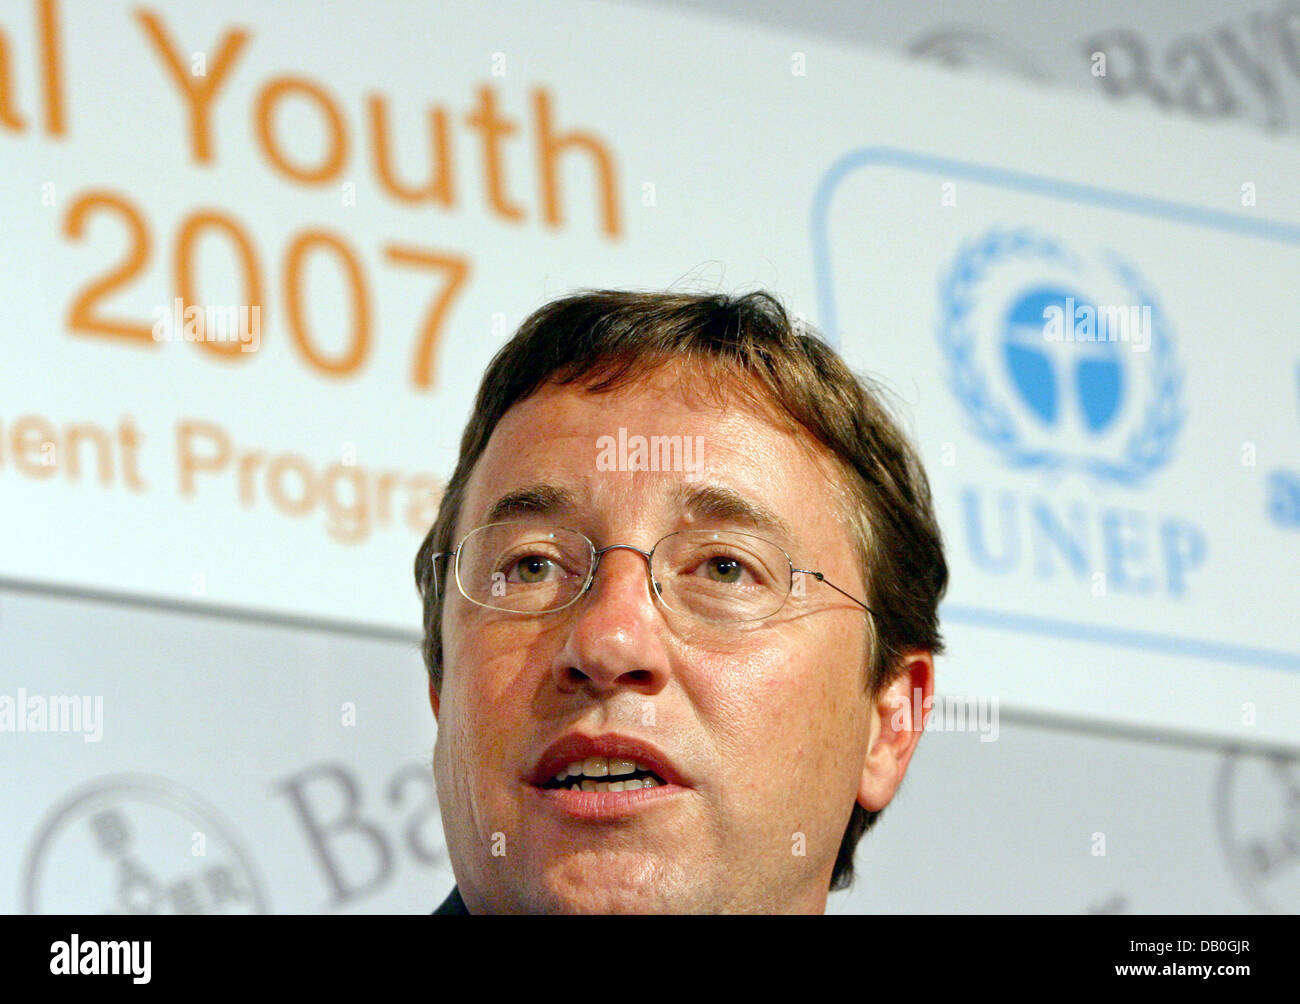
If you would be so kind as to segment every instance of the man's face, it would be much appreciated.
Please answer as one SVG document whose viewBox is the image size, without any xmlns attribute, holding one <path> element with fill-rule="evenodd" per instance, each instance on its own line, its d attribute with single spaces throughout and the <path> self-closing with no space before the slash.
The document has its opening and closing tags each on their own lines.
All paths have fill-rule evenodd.
<svg viewBox="0 0 1300 1004">
<path fill-rule="evenodd" d="M 603 555 L 590 591 L 565 610 L 531 616 L 492 610 L 467 601 L 448 574 L 443 624 L 444 679 L 434 707 L 439 718 L 434 767 L 447 842 L 461 892 L 471 912 L 768 912 L 824 909 L 834 859 L 860 787 L 873 727 L 864 685 L 869 616 L 861 607 L 809 576 L 777 616 L 757 625 L 709 625 L 665 609 L 652 593 L 644 557 L 620 548 Z M 571 495 L 574 504 L 556 512 L 511 517 L 576 529 L 600 547 L 622 542 L 647 551 L 664 535 L 693 527 L 757 533 L 783 546 L 796 567 L 814 569 L 855 597 L 865 590 L 849 531 L 834 515 L 841 503 L 831 462 L 753 410 L 720 410 L 682 394 L 679 374 L 667 369 L 608 394 L 550 385 L 505 413 L 470 478 L 454 539 L 485 523 L 491 506 L 509 492 L 546 484 Z M 536 785 L 544 754 L 565 736 L 617 738 L 667 762 L 676 782 L 651 791 L 575 798 Z M 704 437 L 702 471 L 613 471 L 597 469 L 597 441 L 631 435 Z M 680 507 L 681 491 L 720 487 L 781 518 L 791 535 Z"/>
</svg>

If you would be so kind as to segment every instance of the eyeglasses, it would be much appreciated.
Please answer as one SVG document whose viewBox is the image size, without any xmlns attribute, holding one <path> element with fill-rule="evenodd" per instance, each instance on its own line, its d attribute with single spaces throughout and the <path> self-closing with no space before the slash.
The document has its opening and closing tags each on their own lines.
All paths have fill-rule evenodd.
<svg viewBox="0 0 1300 1004">
<path fill-rule="evenodd" d="M 598 548 L 584 534 L 571 529 L 518 521 L 489 524 L 468 532 L 454 551 L 434 553 L 432 559 L 455 558 L 455 580 L 461 594 L 473 603 L 490 609 L 535 615 L 559 611 L 573 604 L 590 588 L 602 556 L 615 549 L 631 550 L 646 558 L 652 592 L 666 608 L 711 623 L 740 623 L 764 620 L 780 611 L 792 593 L 802 595 L 802 581 L 794 577 L 805 574 L 831 587 L 874 615 L 874 611 L 865 603 L 831 583 L 818 571 L 796 568 L 782 546 L 746 532 L 695 529 L 666 534 L 648 552 L 624 543 Z"/>
</svg>

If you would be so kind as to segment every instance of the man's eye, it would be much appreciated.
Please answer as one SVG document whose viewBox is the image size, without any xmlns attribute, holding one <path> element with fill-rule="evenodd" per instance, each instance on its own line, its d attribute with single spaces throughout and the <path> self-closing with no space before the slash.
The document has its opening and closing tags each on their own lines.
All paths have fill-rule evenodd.
<svg viewBox="0 0 1300 1004">
<path fill-rule="evenodd" d="M 746 567 L 739 559 L 726 555 L 717 555 L 708 558 L 701 564 L 700 568 L 705 576 L 713 581 L 725 584 L 734 584 L 739 583 Z"/>
<path fill-rule="evenodd" d="M 524 583 L 537 583 L 546 581 L 548 573 L 557 566 L 551 559 L 538 555 L 528 555 L 514 561 L 507 577 L 511 578 L 517 574 L 517 581 Z"/>
</svg>

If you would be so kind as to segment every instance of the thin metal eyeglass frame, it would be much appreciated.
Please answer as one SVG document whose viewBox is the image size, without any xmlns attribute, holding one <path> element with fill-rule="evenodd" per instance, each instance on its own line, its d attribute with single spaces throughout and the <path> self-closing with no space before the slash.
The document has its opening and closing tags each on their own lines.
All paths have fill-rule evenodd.
<svg viewBox="0 0 1300 1004">
<path fill-rule="evenodd" d="M 660 538 L 648 552 L 629 544 L 613 544 L 599 549 L 585 534 L 571 528 L 557 526 L 553 528 L 576 534 L 588 543 L 591 554 L 590 565 L 584 585 L 570 600 L 561 606 L 539 611 L 515 610 L 490 606 L 469 596 L 460 581 L 459 557 L 465 541 L 476 532 L 492 526 L 508 525 L 509 521 L 477 527 L 466 533 L 452 552 L 435 552 L 430 559 L 434 564 L 433 575 L 436 598 L 440 600 L 439 575 L 436 565 L 437 559 L 454 557 L 456 561 L 454 573 L 458 591 L 469 601 L 484 608 L 536 616 L 562 611 L 578 601 L 590 590 L 603 555 L 611 550 L 624 549 L 634 551 L 646 559 L 652 594 L 661 602 L 665 609 L 708 623 L 724 623 L 741 624 L 762 621 L 774 616 L 783 609 L 793 591 L 793 575 L 797 573 L 809 575 L 840 593 L 860 606 L 874 617 L 877 613 L 864 602 L 828 580 L 821 572 L 808 569 L 796 568 L 788 554 L 781 545 L 758 535 L 737 531 L 703 528 L 697 531 L 675 531 Z M 770 613 L 758 618 L 716 621 L 670 606 L 663 596 L 660 585 L 653 576 L 653 555 L 664 541 L 685 532 L 737 533 L 763 541 L 780 551 L 785 558 L 790 570 L 790 586 L 780 605 Z"/>
</svg>

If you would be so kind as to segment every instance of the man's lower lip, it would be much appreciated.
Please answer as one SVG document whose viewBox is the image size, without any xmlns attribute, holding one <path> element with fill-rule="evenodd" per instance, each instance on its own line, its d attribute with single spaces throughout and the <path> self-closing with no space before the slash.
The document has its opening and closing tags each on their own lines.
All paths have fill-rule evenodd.
<svg viewBox="0 0 1300 1004">
<path fill-rule="evenodd" d="M 652 788 L 621 792 L 597 792 L 575 791 L 565 788 L 545 788 L 530 786 L 543 803 L 576 818 L 597 820 L 618 818 L 651 808 L 687 790 L 682 786 L 674 784 L 663 784 Z"/>
</svg>

